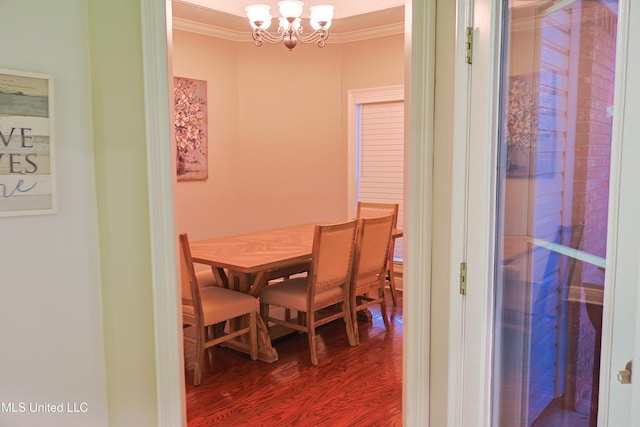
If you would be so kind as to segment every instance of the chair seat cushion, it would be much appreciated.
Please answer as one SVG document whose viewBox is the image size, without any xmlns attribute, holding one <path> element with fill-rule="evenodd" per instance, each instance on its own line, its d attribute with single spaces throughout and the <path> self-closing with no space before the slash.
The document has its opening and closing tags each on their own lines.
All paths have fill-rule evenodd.
<svg viewBox="0 0 640 427">
<path fill-rule="evenodd" d="M 257 310 L 257 299 L 247 294 L 215 286 L 208 286 L 200 289 L 200 295 L 205 326 L 214 324 L 234 318 Z M 193 307 L 187 306 L 183 306 L 183 310 L 187 314 L 193 315 Z"/>
<path fill-rule="evenodd" d="M 300 277 L 287 280 L 270 285 L 265 288 L 260 296 L 260 302 L 264 304 L 274 305 L 301 311 L 307 311 L 307 295 L 308 277 Z M 343 292 L 341 288 L 332 288 L 332 289 L 316 293 L 316 301 L 338 298 Z"/>
</svg>

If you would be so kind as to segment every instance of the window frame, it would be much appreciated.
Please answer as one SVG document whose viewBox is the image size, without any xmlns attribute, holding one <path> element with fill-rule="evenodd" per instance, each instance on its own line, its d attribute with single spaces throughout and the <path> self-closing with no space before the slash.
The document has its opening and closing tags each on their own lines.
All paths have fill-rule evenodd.
<svg viewBox="0 0 640 427">
<path fill-rule="evenodd" d="M 364 104 L 404 101 L 404 85 L 393 85 L 387 86 L 354 90 L 348 91 L 348 153 L 347 194 L 348 218 L 355 218 L 356 212 L 358 170 L 357 166 L 358 158 L 358 132 L 359 128 L 358 115 L 358 106 Z"/>
</svg>

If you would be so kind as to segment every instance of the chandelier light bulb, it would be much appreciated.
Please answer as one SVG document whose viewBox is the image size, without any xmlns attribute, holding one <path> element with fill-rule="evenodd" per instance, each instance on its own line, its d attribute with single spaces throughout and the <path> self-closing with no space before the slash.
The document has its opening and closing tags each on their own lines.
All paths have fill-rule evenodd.
<svg viewBox="0 0 640 427">
<path fill-rule="evenodd" d="M 334 6 L 328 5 L 318 5 L 310 7 L 310 19 L 312 22 L 314 21 L 321 26 L 328 28 L 333 18 L 333 14 Z M 322 25 L 323 21 L 326 24 Z"/>
<path fill-rule="evenodd" d="M 280 14 L 286 18 L 298 18 L 302 15 L 303 7 L 304 3 L 302 1 L 292 0 L 283 0 L 278 2 L 279 10 Z"/>
<path fill-rule="evenodd" d="M 288 31 L 290 27 L 294 30 L 294 32 L 299 30 L 301 26 L 301 19 L 299 18 L 294 19 L 291 23 L 290 23 L 288 18 L 284 17 L 280 17 L 279 20 L 279 26 L 282 31 Z"/>
<path fill-rule="evenodd" d="M 267 30 L 270 25 L 272 18 L 270 11 L 270 6 L 263 4 L 258 4 L 245 7 L 246 13 L 251 25 L 254 29 L 256 28 L 260 28 L 263 30 Z"/>
</svg>

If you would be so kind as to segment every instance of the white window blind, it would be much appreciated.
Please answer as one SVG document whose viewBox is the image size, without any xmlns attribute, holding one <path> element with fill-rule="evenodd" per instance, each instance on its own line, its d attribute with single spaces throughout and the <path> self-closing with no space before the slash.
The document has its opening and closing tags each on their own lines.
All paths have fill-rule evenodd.
<svg viewBox="0 0 640 427">
<path fill-rule="evenodd" d="M 397 228 L 403 228 L 404 138 L 404 101 L 360 104 L 358 109 L 357 192 L 356 196 L 359 201 L 382 203 L 399 203 L 399 210 Z M 394 259 L 402 261 L 403 256 L 403 239 L 397 239 L 395 247 Z"/>
</svg>

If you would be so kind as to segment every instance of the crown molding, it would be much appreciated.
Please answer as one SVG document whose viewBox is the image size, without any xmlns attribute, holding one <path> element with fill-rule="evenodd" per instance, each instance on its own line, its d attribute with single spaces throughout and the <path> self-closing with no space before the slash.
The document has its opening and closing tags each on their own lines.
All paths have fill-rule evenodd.
<svg viewBox="0 0 640 427">
<path fill-rule="evenodd" d="M 342 2 L 335 4 L 334 15 L 334 20 L 387 9 L 393 7 L 405 5 L 405 0 L 351 0 L 347 2 Z M 246 15 L 245 7 L 254 3 L 254 1 L 236 0 L 217 0 L 213 9 L 211 0 L 173 0 L 179 3 L 197 6 L 212 10 L 215 10 L 236 16 L 245 17 Z M 306 6 L 311 6 L 315 4 L 324 4 L 326 1 L 305 0 Z M 305 8 L 304 17 L 308 17 L 308 10 Z M 277 11 L 277 5 L 272 7 Z"/>
<path fill-rule="evenodd" d="M 190 32 L 207 36 L 214 37 L 237 42 L 252 41 L 250 31 L 242 32 L 244 31 L 237 31 L 198 22 L 176 17 L 173 17 L 172 24 L 174 30 L 178 30 Z"/>
<path fill-rule="evenodd" d="M 402 22 L 395 23 L 356 31 L 337 33 L 331 33 L 326 43 L 347 43 L 388 36 L 400 34 L 404 34 L 404 23 Z"/>
<path fill-rule="evenodd" d="M 253 42 L 250 31 L 237 31 L 176 17 L 173 17 L 173 29 L 214 37 L 236 42 Z M 331 33 L 326 43 L 346 43 L 400 34 L 404 34 L 404 22 L 400 22 L 387 25 L 344 33 Z"/>
</svg>

